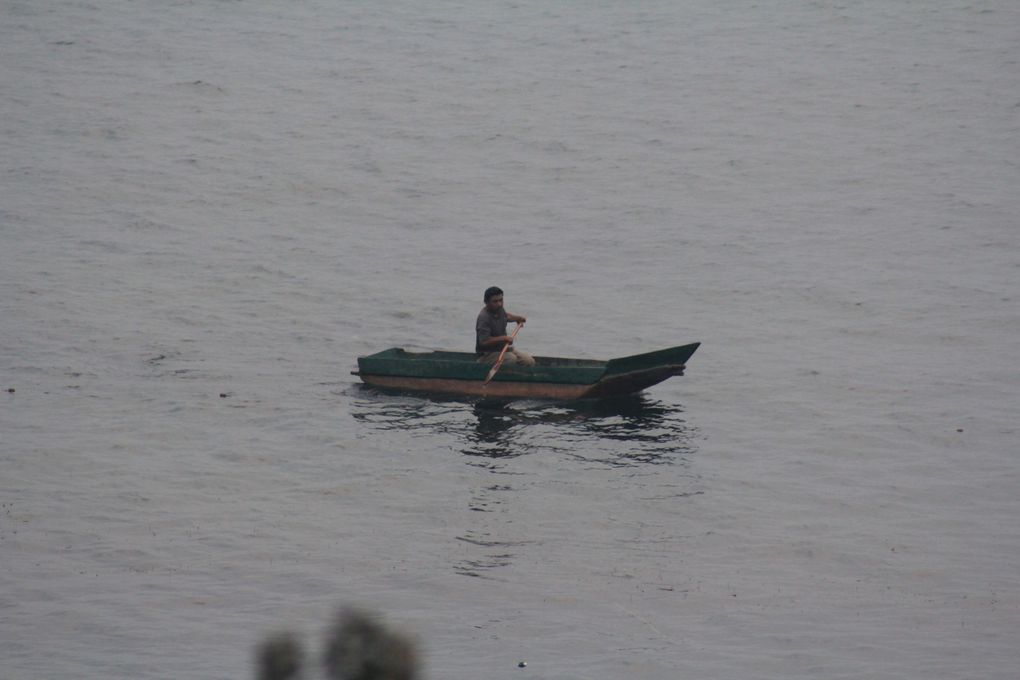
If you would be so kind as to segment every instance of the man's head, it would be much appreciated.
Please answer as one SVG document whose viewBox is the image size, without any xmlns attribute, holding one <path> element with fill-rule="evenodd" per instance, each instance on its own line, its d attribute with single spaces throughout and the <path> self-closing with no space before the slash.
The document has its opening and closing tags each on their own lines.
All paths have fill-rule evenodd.
<svg viewBox="0 0 1020 680">
<path fill-rule="evenodd" d="M 486 307 L 490 312 L 497 312 L 503 305 L 503 291 L 499 287 L 493 286 L 485 290 L 484 299 Z"/>
</svg>

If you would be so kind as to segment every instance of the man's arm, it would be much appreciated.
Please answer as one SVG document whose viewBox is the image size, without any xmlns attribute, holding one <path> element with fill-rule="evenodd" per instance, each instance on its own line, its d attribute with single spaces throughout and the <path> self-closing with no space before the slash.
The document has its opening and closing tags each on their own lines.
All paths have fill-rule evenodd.
<svg viewBox="0 0 1020 680">
<path fill-rule="evenodd" d="M 479 321 L 476 325 L 476 332 L 478 344 L 481 349 L 488 351 L 500 351 L 504 345 L 512 342 L 511 337 L 506 335 L 496 336 L 489 335 L 490 329 L 489 324 Z"/>
<path fill-rule="evenodd" d="M 481 342 L 480 344 L 483 349 L 492 350 L 500 350 L 504 345 L 512 342 L 511 336 L 493 336 Z"/>
<path fill-rule="evenodd" d="M 485 339 L 480 342 L 481 346 L 485 349 L 491 349 L 493 350 L 502 349 L 503 345 L 513 343 L 513 337 L 509 335 L 495 336 Z M 507 320 L 514 323 L 522 324 L 526 321 L 525 317 L 507 313 Z"/>
</svg>

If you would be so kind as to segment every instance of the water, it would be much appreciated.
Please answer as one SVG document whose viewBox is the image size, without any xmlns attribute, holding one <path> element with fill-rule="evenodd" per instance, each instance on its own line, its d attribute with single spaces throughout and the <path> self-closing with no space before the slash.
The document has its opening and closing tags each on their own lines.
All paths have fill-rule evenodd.
<svg viewBox="0 0 1020 680">
<path fill-rule="evenodd" d="M 904 2 L 788 2 L 733 8 L 707 2 L 660 4 L 294 3 L 8 2 L 0 6 L 0 131 L 3 141 L 0 261 L 0 677 L 251 677 L 252 647 L 266 632 L 293 626 L 313 650 L 338 603 L 363 603 L 420 638 L 430 678 L 648 678 L 1014 678 L 1020 608 L 1017 452 L 1018 145 L 1020 12 L 1010 2 Z M 355 357 L 389 347 L 467 349 L 484 287 L 502 285 L 509 309 L 529 316 L 519 344 L 535 354 L 606 358 L 701 340 L 687 373 L 633 398 L 604 404 L 492 403 L 383 394 L 356 384 Z"/>
</svg>

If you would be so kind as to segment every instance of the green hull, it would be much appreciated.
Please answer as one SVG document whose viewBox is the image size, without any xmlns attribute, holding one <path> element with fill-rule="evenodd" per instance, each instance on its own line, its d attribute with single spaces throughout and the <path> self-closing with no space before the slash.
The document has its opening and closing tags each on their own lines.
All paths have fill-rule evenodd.
<svg viewBox="0 0 1020 680">
<path fill-rule="evenodd" d="M 536 365 L 532 367 L 504 364 L 489 384 L 484 381 L 492 365 L 479 362 L 475 354 L 444 351 L 413 353 L 396 347 L 358 359 L 359 370 L 355 372 L 367 384 L 396 389 L 493 397 L 573 399 L 609 397 L 637 392 L 676 375 L 682 375 L 687 361 L 701 343 L 692 344 L 605 361 L 536 356 Z"/>
</svg>

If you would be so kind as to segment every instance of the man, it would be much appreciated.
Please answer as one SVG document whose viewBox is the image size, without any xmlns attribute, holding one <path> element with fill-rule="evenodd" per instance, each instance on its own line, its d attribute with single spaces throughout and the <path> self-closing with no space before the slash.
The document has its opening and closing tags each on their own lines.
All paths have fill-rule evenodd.
<svg viewBox="0 0 1020 680">
<path fill-rule="evenodd" d="M 535 360 L 531 355 L 513 347 L 513 340 L 507 333 L 507 322 L 515 322 L 522 325 L 525 321 L 525 317 L 509 313 L 503 307 L 503 290 L 494 286 L 487 289 L 484 294 L 485 306 L 478 315 L 476 322 L 476 351 L 479 361 L 487 363 L 495 363 L 504 346 L 510 344 L 503 359 L 504 365 L 535 366 Z"/>
</svg>

